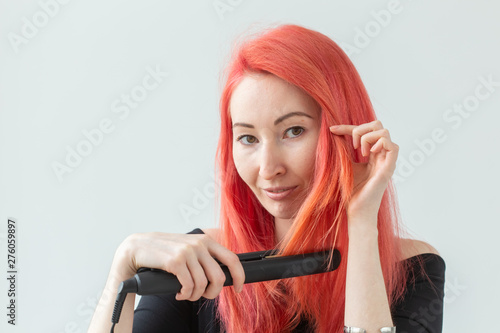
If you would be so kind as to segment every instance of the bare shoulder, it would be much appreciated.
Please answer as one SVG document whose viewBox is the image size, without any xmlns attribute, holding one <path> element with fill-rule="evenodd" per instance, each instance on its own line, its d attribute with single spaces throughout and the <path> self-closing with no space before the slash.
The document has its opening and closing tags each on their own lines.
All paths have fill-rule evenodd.
<svg viewBox="0 0 500 333">
<path fill-rule="evenodd" d="M 214 240 L 217 240 L 218 232 L 219 234 L 219 229 L 215 228 L 209 228 L 201 230 L 207 235 Z"/>
<path fill-rule="evenodd" d="M 400 239 L 402 247 L 404 260 L 414 256 L 426 253 L 430 253 L 440 255 L 440 253 L 431 245 L 426 242 L 418 240 L 412 239 Z"/>
</svg>

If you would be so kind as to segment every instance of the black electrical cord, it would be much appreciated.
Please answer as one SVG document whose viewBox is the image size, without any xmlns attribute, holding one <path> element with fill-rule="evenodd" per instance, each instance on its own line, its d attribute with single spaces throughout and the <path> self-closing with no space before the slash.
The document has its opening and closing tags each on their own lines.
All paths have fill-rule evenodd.
<svg viewBox="0 0 500 333">
<path fill-rule="evenodd" d="M 114 332 L 114 328 L 119 319 L 127 294 L 131 292 L 137 292 L 137 281 L 134 275 L 134 277 L 122 282 L 119 287 L 113 311 L 112 318 L 112 322 L 113 324 L 110 331 L 112 333 Z"/>
</svg>

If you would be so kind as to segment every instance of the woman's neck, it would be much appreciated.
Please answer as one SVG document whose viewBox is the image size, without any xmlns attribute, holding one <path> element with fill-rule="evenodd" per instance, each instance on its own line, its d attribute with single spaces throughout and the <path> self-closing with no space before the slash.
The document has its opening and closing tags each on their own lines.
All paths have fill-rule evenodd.
<svg viewBox="0 0 500 333">
<path fill-rule="evenodd" d="M 275 238 L 277 243 L 283 240 L 286 234 L 289 230 L 293 222 L 293 219 L 286 219 L 274 218 L 275 236 Z"/>
</svg>

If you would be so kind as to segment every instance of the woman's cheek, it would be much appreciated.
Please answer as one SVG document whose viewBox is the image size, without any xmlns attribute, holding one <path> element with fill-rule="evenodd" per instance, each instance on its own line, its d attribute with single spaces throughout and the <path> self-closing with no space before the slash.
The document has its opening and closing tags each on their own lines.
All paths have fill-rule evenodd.
<svg viewBox="0 0 500 333">
<path fill-rule="evenodd" d="M 233 150 L 233 159 L 235 166 L 236 169 L 239 175 L 243 180 L 244 182 L 248 184 L 249 178 L 249 174 L 251 166 L 249 165 L 251 164 L 249 158 L 244 153 L 239 150 L 235 149 L 237 150 Z"/>
</svg>

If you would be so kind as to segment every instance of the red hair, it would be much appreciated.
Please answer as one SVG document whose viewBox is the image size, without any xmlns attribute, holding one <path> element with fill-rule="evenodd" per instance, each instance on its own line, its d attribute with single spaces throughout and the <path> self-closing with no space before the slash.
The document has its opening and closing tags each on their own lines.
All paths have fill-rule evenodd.
<svg viewBox="0 0 500 333">
<path fill-rule="evenodd" d="M 283 25 L 265 30 L 254 38 L 243 42 L 233 53 L 225 74 L 226 78 L 220 101 L 221 130 L 217 148 L 216 171 L 220 171 L 220 201 L 221 199 L 219 243 L 236 253 L 276 249 L 285 255 L 310 252 L 336 248 L 341 252 L 342 258 L 339 268 L 333 272 L 245 285 L 241 293 L 237 294 L 230 288 L 223 288 L 217 302 L 218 313 L 223 329 L 229 332 L 290 332 L 302 319 L 306 319 L 316 332 L 341 332 L 344 324 L 345 289 L 348 241 L 346 208 L 353 190 L 353 177 L 352 162 L 367 162 L 368 158 L 355 151 L 350 137 L 332 135 L 328 126 L 339 124 L 351 124 L 358 125 L 376 120 L 375 113 L 359 74 L 343 50 L 333 41 L 321 33 L 296 25 Z M 265 210 L 251 190 L 237 173 L 232 157 L 232 122 L 229 110 L 230 99 L 233 91 L 244 76 L 253 73 L 272 74 L 300 88 L 315 100 L 321 108 L 321 127 L 317 147 L 314 176 L 307 196 L 297 214 L 284 242 L 276 244 L 275 240 L 273 216 Z M 394 186 L 391 180 L 384 194 L 378 215 L 379 245 L 381 265 L 391 308 L 402 297 L 406 283 L 408 267 L 403 260 L 399 237 L 402 231 Z"/>
</svg>

